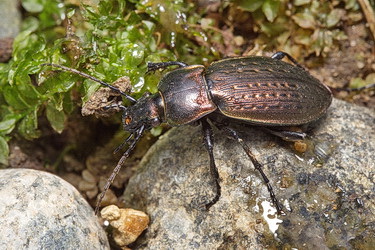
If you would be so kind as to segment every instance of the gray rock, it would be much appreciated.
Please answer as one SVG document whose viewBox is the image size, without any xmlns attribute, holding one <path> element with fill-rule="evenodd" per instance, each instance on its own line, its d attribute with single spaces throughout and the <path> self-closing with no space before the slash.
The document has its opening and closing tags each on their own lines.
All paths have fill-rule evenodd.
<svg viewBox="0 0 375 250">
<path fill-rule="evenodd" d="M 315 124 L 315 128 L 310 132 L 312 145 L 311 150 L 299 155 L 289 147 L 292 143 L 287 143 L 250 126 L 237 126 L 240 133 L 258 159 L 263 165 L 278 198 L 283 205 L 286 216 L 276 216 L 265 185 L 241 147 L 234 141 L 228 138 L 220 131 L 215 130 L 215 147 L 214 152 L 221 180 L 222 195 L 218 202 L 208 211 L 201 209 L 201 205 L 213 198 L 214 187 L 209 172 L 209 159 L 202 142 L 200 127 L 185 126 L 172 129 L 153 145 L 142 161 L 140 170 L 130 181 L 124 194 L 125 206 L 145 211 L 151 218 L 150 226 L 145 235 L 135 245 L 142 249 L 225 249 L 294 248 L 303 249 L 354 248 L 369 249 L 375 245 L 375 209 L 374 205 L 375 195 L 374 176 L 375 164 L 375 111 L 340 101 L 334 100 L 325 117 Z"/>
<path fill-rule="evenodd" d="M 12 46 L 14 38 L 17 36 L 20 30 L 21 22 L 20 4 L 19 1 L 11 0 L 0 0 L 0 15 L 1 19 L 0 26 L 0 62 L 5 62 L 9 60 L 12 54 Z"/>
<path fill-rule="evenodd" d="M 73 186 L 55 175 L 40 171 L 28 169 L 5 169 L 0 171 L 0 249 L 110 249 L 106 235 L 92 209 L 90 206 Z"/>
<path fill-rule="evenodd" d="M 19 32 L 21 24 L 21 19 L 20 6 L 19 1 L 11 0 L 2 0 L 0 3 L 0 14 L 1 18 L 0 27 L 0 39 L 4 38 L 8 38 L 10 37 L 14 38 Z"/>
</svg>

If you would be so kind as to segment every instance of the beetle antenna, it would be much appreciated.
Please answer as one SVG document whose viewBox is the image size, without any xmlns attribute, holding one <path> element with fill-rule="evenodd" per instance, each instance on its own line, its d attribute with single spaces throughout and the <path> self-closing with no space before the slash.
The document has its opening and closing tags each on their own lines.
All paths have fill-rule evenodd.
<svg viewBox="0 0 375 250">
<path fill-rule="evenodd" d="M 73 74 L 77 74 L 83 77 L 99 83 L 102 85 L 107 87 L 115 91 L 123 96 L 127 99 L 134 104 L 135 103 L 138 101 L 134 98 L 125 93 L 119 89 L 103 81 L 85 73 L 72 68 L 67 67 L 62 65 L 51 63 L 44 63 L 40 65 L 43 66 L 51 66 L 57 68 L 59 68 L 65 71 L 75 73 Z"/>
<path fill-rule="evenodd" d="M 134 139 L 131 143 L 129 147 L 124 153 L 120 159 L 112 173 L 108 179 L 105 186 L 104 185 L 104 189 L 100 195 L 96 204 L 95 211 L 95 215 L 97 215 L 99 211 L 100 207 L 100 206 L 105 195 L 108 190 L 119 172 L 124 162 L 129 156 L 129 154 L 130 154 L 141 137 L 144 131 L 145 125 L 142 125 L 136 132 Z M 125 141 L 129 141 L 129 140 L 130 135 Z"/>
</svg>

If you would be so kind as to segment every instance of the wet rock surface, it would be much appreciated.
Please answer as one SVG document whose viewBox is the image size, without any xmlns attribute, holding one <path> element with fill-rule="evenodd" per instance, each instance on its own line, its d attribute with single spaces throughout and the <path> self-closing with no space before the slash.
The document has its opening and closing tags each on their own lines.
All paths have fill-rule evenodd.
<svg viewBox="0 0 375 250">
<path fill-rule="evenodd" d="M 40 171 L 28 169 L 6 169 L 0 171 L 0 249 L 109 249 L 107 237 L 92 209 L 89 205 L 73 186 L 55 175 Z"/>
<path fill-rule="evenodd" d="M 200 126 L 184 126 L 172 129 L 167 133 L 151 148 L 142 161 L 140 170 L 131 179 L 124 194 L 125 206 L 145 211 L 151 218 L 150 225 L 146 232 L 134 245 L 141 249 L 213 249 L 244 248 L 248 249 L 278 247 L 330 249 L 335 248 L 365 248 L 375 245 L 373 236 L 375 232 L 375 188 L 374 184 L 375 158 L 375 111 L 340 101 L 334 100 L 326 116 L 318 122 L 310 133 L 308 151 L 302 154 L 291 149 L 294 143 L 289 143 L 249 126 L 235 126 L 264 168 L 278 198 L 284 207 L 286 215 L 276 216 L 267 189 L 260 176 L 243 150 L 235 141 L 227 138 L 223 132 L 214 129 L 215 141 L 214 153 L 220 176 L 222 195 L 218 202 L 207 211 L 201 207 L 214 197 L 214 187 L 209 170 L 209 159 L 202 140 Z"/>
</svg>

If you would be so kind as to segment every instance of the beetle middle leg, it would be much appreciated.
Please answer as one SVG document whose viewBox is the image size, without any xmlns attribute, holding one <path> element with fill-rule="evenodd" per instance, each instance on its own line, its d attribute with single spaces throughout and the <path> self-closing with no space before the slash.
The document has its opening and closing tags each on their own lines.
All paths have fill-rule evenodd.
<svg viewBox="0 0 375 250">
<path fill-rule="evenodd" d="M 214 142 L 213 141 L 213 133 L 212 128 L 206 119 L 201 119 L 202 128 L 203 132 L 203 138 L 206 149 L 209 155 L 210 161 L 210 172 L 216 186 L 216 192 L 215 196 L 210 202 L 205 205 L 207 210 L 218 201 L 221 195 L 221 187 L 219 183 L 219 175 L 217 167 L 215 163 L 215 161 L 213 153 Z"/>
<path fill-rule="evenodd" d="M 270 195 L 271 199 L 275 206 L 278 214 L 280 215 L 283 213 L 282 208 L 278 200 L 277 199 L 269 180 L 264 172 L 262 168 L 262 166 L 255 157 L 248 146 L 235 130 L 226 126 L 219 126 L 218 128 L 222 130 L 227 133 L 227 135 L 233 139 L 237 140 L 244 150 L 252 162 L 255 168 L 261 175 L 265 184 L 266 184 L 268 191 Z"/>
</svg>

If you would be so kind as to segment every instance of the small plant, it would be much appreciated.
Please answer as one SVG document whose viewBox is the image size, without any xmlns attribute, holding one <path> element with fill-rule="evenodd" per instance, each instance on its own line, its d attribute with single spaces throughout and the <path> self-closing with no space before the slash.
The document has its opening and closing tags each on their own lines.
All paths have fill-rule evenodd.
<svg viewBox="0 0 375 250">
<path fill-rule="evenodd" d="M 182 1 L 175 1 L 143 5 L 135 1 L 120 1 L 103 0 L 96 6 L 84 5 L 86 6 L 65 5 L 62 1 L 54 0 L 23 0 L 22 5 L 27 12 L 27 16 L 23 22 L 22 31 L 14 40 L 13 49 L 13 57 L 9 62 L 0 64 L 0 163 L 7 164 L 7 158 L 9 153 L 8 142 L 11 138 L 11 133 L 16 133 L 29 140 L 40 137 L 41 133 L 38 127 L 38 120 L 39 116 L 45 116 L 54 130 L 59 133 L 63 131 L 67 118 L 75 108 L 83 102 L 87 101 L 94 91 L 98 89 L 99 85 L 71 74 L 62 72 L 55 74 L 53 69 L 39 66 L 47 62 L 61 64 L 81 70 L 110 83 L 122 76 L 129 76 L 133 86 L 132 92 L 134 96 L 141 95 L 146 91 L 155 92 L 158 80 L 156 75 L 145 76 L 146 72 L 146 65 L 148 61 L 159 61 L 174 60 L 179 48 L 189 49 L 192 44 L 188 46 L 179 46 L 186 40 L 177 34 L 183 32 L 180 27 L 185 23 Z M 83 84 L 75 84 L 81 80 Z M 77 98 L 77 91 L 81 98 Z"/>
</svg>

